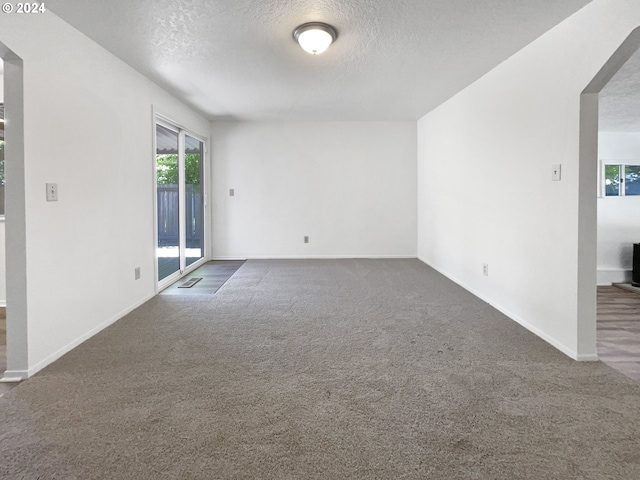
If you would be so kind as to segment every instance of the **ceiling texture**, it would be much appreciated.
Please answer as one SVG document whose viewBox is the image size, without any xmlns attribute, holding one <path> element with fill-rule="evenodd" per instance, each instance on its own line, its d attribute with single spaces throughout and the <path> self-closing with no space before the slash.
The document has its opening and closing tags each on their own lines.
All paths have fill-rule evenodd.
<svg viewBox="0 0 640 480">
<path fill-rule="evenodd" d="M 587 4 L 589 0 L 195 0 L 47 0 L 47 8 L 140 72 L 212 120 L 343 120 L 347 121 L 386 120 L 416 120 L 464 88 L 549 29 Z M 304 52 L 292 39 L 292 32 L 298 25 L 311 21 L 327 22 L 338 30 L 338 39 L 324 54 L 314 57 Z"/>
<path fill-rule="evenodd" d="M 640 50 L 632 56 L 605 86 L 600 94 L 599 111 L 599 130 L 611 132 L 640 132 Z"/>
</svg>

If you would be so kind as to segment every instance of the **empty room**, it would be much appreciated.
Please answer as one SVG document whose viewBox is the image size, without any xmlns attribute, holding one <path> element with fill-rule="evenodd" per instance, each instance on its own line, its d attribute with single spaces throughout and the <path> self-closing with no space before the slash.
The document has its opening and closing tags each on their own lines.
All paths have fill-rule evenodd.
<svg viewBox="0 0 640 480">
<path fill-rule="evenodd" d="M 628 277 L 630 260 L 603 252 L 603 205 L 632 207 L 635 198 L 613 199 L 601 196 L 612 165 L 640 165 L 640 158 L 604 157 L 603 148 L 618 152 L 617 139 L 639 133 L 603 134 L 616 111 L 615 81 L 630 71 L 640 44 L 640 7 L 636 0 L 504 0 L 296 1 L 222 0 L 130 2 L 53 0 L 43 3 L 4 3 L 0 17 L 2 132 L 1 182 L 4 210 L 0 216 L 1 307 L 7 308 L 0 332 L 0 478 L 387 479 L 640 479 L 640 391 L 638 379 L 599 357 L 602 340 L 597 307 L 604 258 L 613 258 Z M 610 234 L 628 252 L 638 225 Z M 640 90 L 639 73 L 628 88 Z"/>
</svg>

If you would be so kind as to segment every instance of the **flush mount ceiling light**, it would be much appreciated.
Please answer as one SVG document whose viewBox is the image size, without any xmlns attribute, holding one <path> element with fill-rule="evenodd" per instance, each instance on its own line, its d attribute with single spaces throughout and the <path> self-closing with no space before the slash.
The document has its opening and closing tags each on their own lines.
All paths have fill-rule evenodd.
<svg viewBox="0 0 640 480">
<path fill-rule="evenodd" d="M 311 22 L 298 26 L 293 32 L 293 36 L 303 49 L 309 53 L 315 55 L 323 53 L 337 38 L 337 31 L 330 25 L 318 22 Z"/>
</svg>

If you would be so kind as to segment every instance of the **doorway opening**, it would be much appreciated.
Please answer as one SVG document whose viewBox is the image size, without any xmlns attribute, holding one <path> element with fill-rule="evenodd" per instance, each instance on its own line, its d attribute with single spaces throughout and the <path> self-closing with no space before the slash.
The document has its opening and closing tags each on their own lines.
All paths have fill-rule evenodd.
<svg viewBox="0 0 640 480">
<path fill-rule="evenodd" d="M 0 394 L 10 386 L 28 377 L 30 373 L 28 358 L 27 277 L 26 258 L 26 213 L 24 143 L 24 100 L 23 63 L 21 58 L 0 42 L 0 57 L 3 66 L 1 82 L 3 99 L 3 152 L 5 159 L 1 176 L 9 179 L 3 189 L 5 213 L 4 221 L 0 228 L 0 253 L 4 259 L 4 265 L 0 265 L 0 281 L 5 285 L 6 327 L 5 341 L 6 355 L 5 371 L 0 377 Z"/>
<path fill-rule="evenodd" d="M 640 106 L 640 27 L 633 31 L 605 64 L 581 95 L 579 212 L 580 230 L 580 243 L 578 269 L 579 293 L 578 337 L 579 345 L 587 351 L 595 351 L 600 359 L 629 376 L 640 379 L 640 319 L 631 325 L 623 310 L 635 304 L 632 292 L 623 292 L 614 285 L 630 281 L 630 273 L 632 244 L 640 241 L 640 222 L 634 220 L 640 220 L 640 170 L 634 165 L 640 165 L 640 110 L 634 110 L 633 104 Z M 620 305 L 621 298 L 630 293 L 630 302 L 622 301 L 627 307 Z"/>
<path fill-rule="evenodd" d="M 156 224 L 156 261 L 158 289 L 163 289 L 206 261 L 205 214 L 205 160 L 206 144 L 204 139 L 160 117 L 156 118 L 155 132 Z"/>
<path fill-rule="evenodd" d="M 6 286 L 5 281 L 6 277 L 5 268 L 5 250 L 4 239 L 5 235 L 4 214 L 4 121 L 4 63 L 0 58 L 0 379 L 6 370 L 6 338 Z M 0 389 L 0 396 L 2 392 Z"/>
</svg>

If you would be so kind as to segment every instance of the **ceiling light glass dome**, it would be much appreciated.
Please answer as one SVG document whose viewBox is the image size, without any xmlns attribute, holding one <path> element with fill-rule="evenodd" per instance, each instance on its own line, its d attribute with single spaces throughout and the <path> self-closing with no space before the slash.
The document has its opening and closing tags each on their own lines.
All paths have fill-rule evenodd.
<svg viewBox="0 0 640 480">
<path fill-rule="evenodd" d="M 309 53 L 315 55 L 323 53 L 337 38 L 337 32 L 332 26 L 318 22 L 312 22 L 301 25 L 294 30 L 293 35 L 303 49 Z"/>
</svg>

